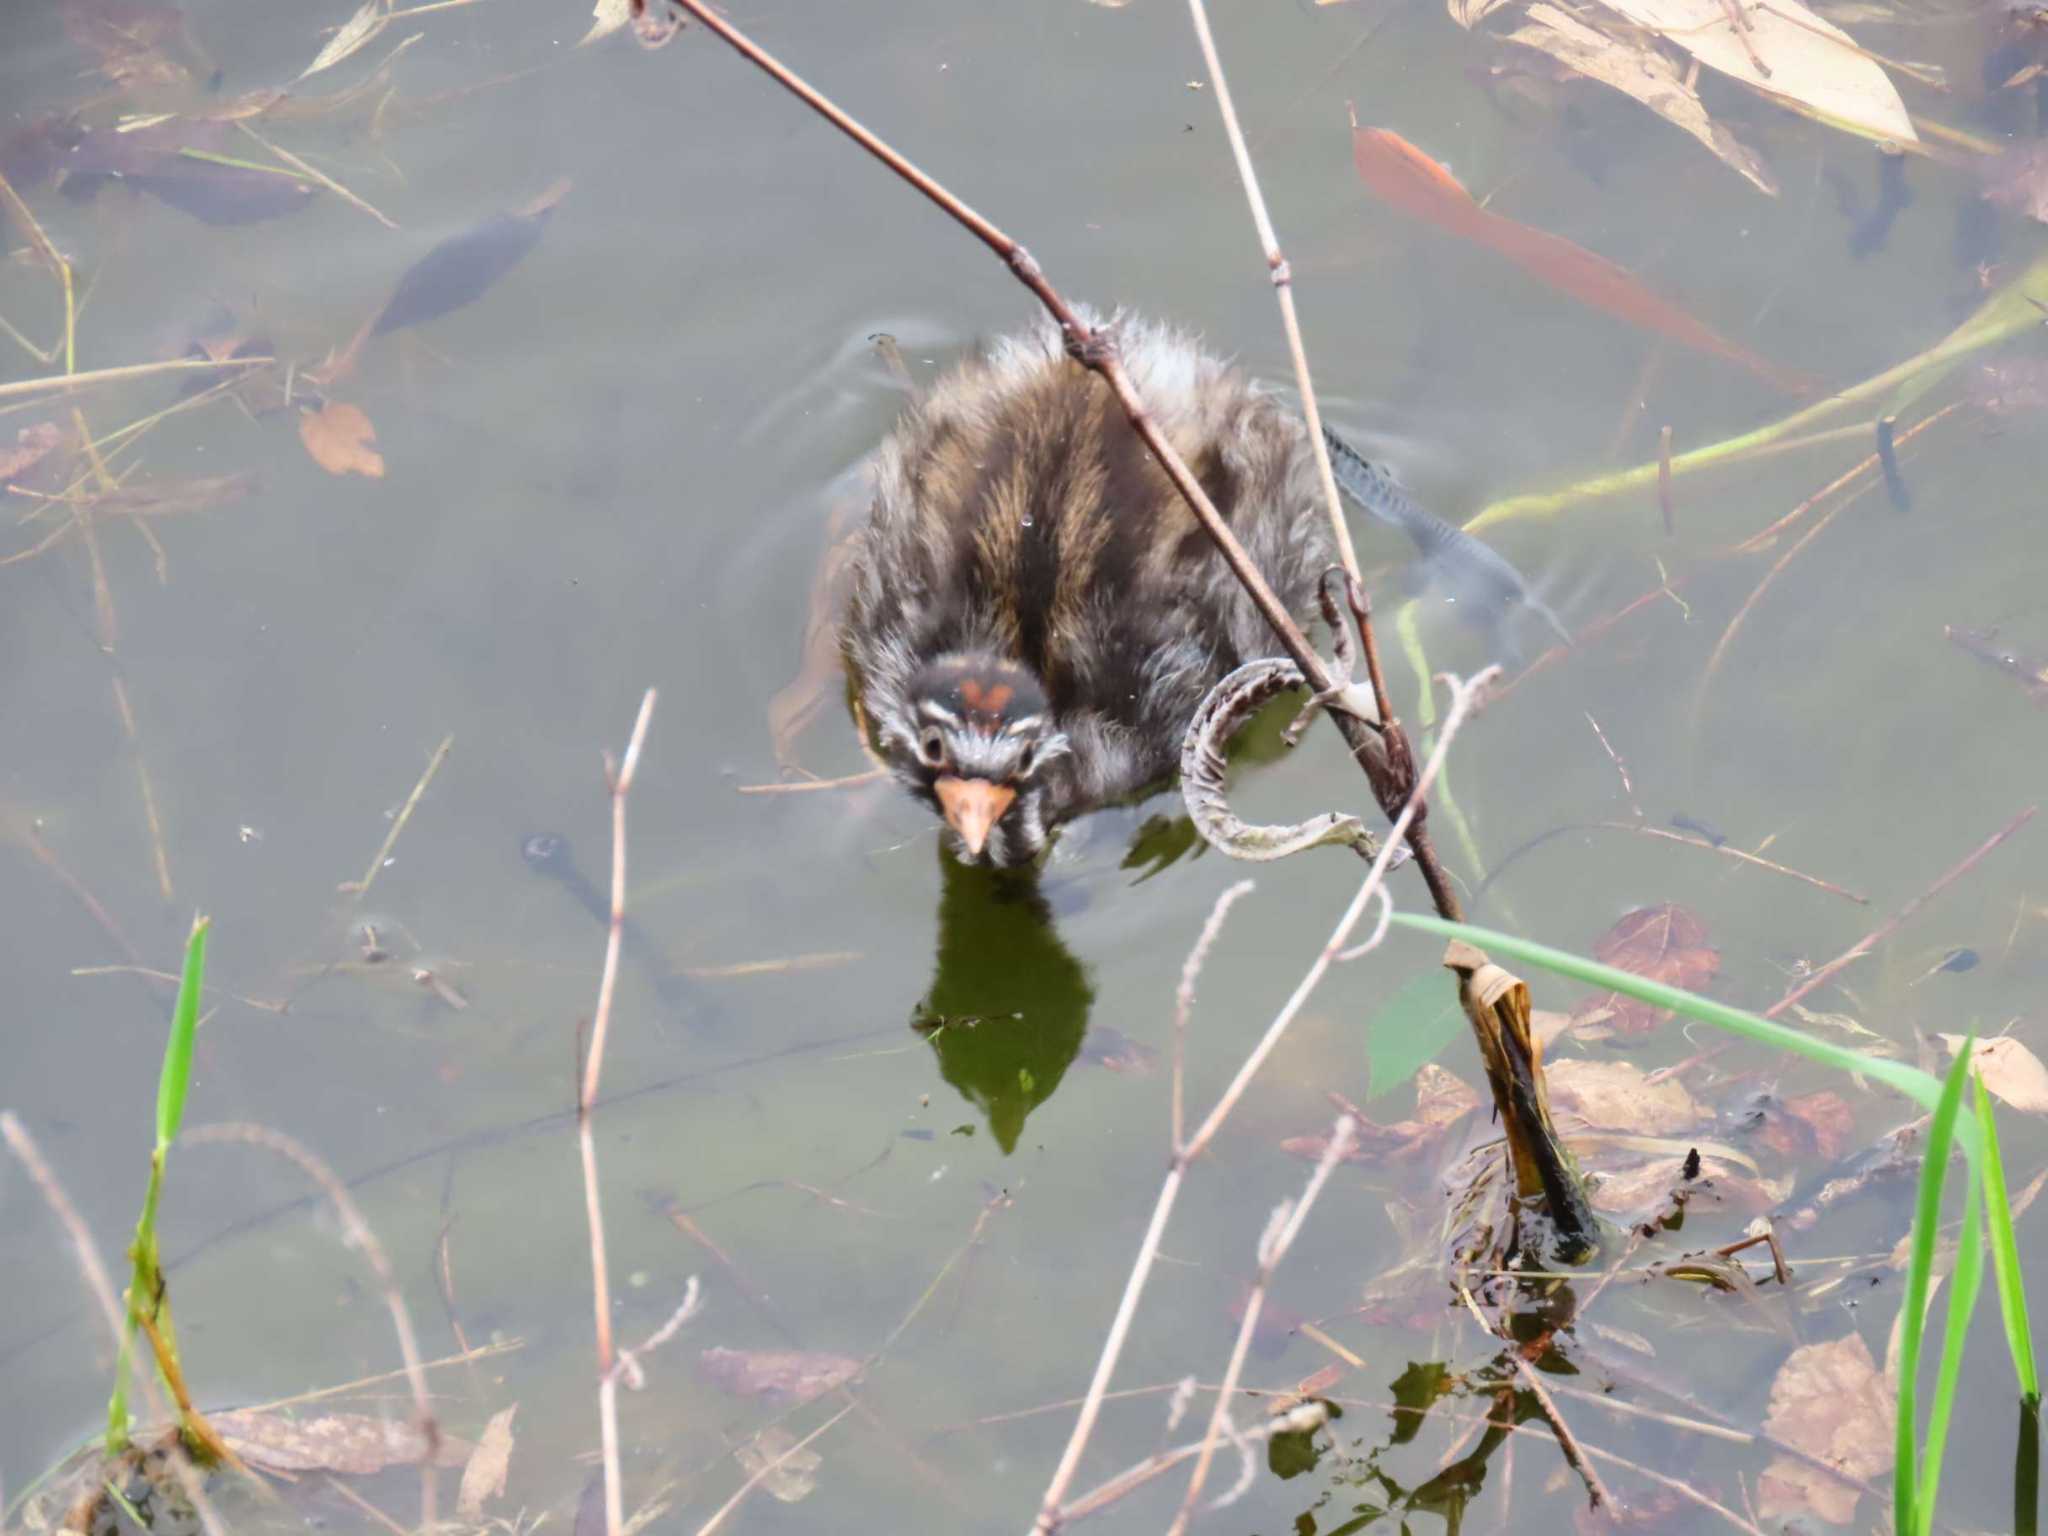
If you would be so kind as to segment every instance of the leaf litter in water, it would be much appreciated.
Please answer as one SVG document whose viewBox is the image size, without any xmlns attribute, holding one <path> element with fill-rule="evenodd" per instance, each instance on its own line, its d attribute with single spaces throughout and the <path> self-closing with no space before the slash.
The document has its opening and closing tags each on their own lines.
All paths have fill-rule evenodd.
<svg viewBox="0 0 2048 1536">
<path fill-rule="evenodd" d="M 0 491 L 36 467 L 57 448 L 62 439 L 62 431 L 54 423 L 46 421 L 19 429 L 13 448 L 0 447 Z"/>
<path fill-rule="evenodd" d="M 1974 1068 L 1988 1091 L 2013 1108 L 2035 1113 L 2048 1113 L 2048 1070 L 2036 1054 L 2014 1037 L 1977 1038 L 1972 1050 Z M 1965 1035 L 1944 1033 L 1939 1036 L 1951 1056 L 1963 1047 Z"/>
<path fill-rule="evenodd" d="M 1539 50 L 1584 76 L 1628 95 L 1691 136 L 1766 194 L 1776 197 L 1780 187 L 1761 158 L 1710 117 L 1698 95 L 1668 56 L 1632 37 L 1618 37 L 1543 2 L 1527 7 L 1525 24 L 1505 36 L 1506 40 Z"/>
<path fill-rule="evenodd" d="M 1673 903 L 1640 908 L 1625 915 L 1598 942 L 1593 953 L 1599 961 L 1658 982 L 1697 993 L 1719 973 L 1720 953 L 1709 943 L 1705 927 L 1693 913 Z M 1672 1018 L 1671 1011 L 1611 992 L 1574 1011 L 1575 1028 L 1600 1022 L 1613 1033 L 1628 1036 L 1645 1034 Z"/>
<path fill-rule="evenodd" d="M 490 1500 L 504 1497 L 514 1439 L 512 1426 L 517 1410 L 516 1402 L 492 1416 L 465 1463 L 459 1487 L 457 1513 L 474 1520 L 482 1518 L 484 1505 Z"/>
<path fill-rule="evenodd" d="M 1758 354 L 1723 337 L 1675 305 L 1657 296 L 1624 268 L 1557 235 L 1482 208 L 1448 170 L 1393 131 L 1353 125 L 1354 164 L 1362 182 L 1379 197 L 1403 211 L 1501 255 L 1550 286 L 1580 302 L 1689 347 L 1738 364 L 1789 393 L 1805 392 L 1808 383 Z"/>
<path fill-rule="evenodd" d="M 65 34 L 76 47 L 94 57 L 102 74 L 113 83 L 127 89 L 176 86 L 187 82 L 205 62 L 190 38 L 183 13 L 175 6 L 132 3 L 128 0 L 65 0 L 62 11 Z"/>
<path fill-rule="evenodd" d="M 1804 106 L 1825 122 L 1882 142 L 1919 142 L 1896 87 L 1876 60 L 1850 36 L 1794 0 L 1601 0 L 1609 9 L 1692 54 L 1698 61 L 1767 95 Z"/>
<path fill-rule="evenodd" d="M 373 336 L 431 321 L 473 302 L 504 277 L 531 251 L 572 182 L 562 177 L 529 203 L 495 216 L 438 244 L 406 271 L 370 329 Z"/>
<path fill-rule="evenodd" d="M 1772 1381 L 1765 1431 L 1851 1478 L 1870 1480 L 1891 1469 L 1894 1442 L 1895 1394 L 1860 1335 L 1852 1333 L 1836 1340 L 1802 1346 L 1793 1351 Z M 1767 1521 L 1809 1515 L 1833 1525 L 1848 1525 L 1854 1518 L 1861 1490 L 1804 1461 L 1779 1455 L 1759 1479 L 1759 1515 Z"/>
<path fill-rule="evenodd" d="M 1985 196 L 1994 203 L 2013 209 L 2033 219 L 2048 223 L 2048 142 L 2010 148 L 1987 163 L 1982 171 Z"/>
<path fill-rule="evenodd" d="M 856 1358 L 812 1351 L 786 1350 L 739 1350 L 714 1346 L 701 1352 L 699 1362 L 703 1373 L 721 1390 L 736 1396 L 767 1397 L 798 1406 L 851 1381 L 862 1370 L 863 1362 Z"/>
<path fill-rule="evenodd" d="M 299 432 L 306 449 L 320 467 L 335 475 L 354 473 L 370 478 L 382 478 L 385 469 L 384 460 L 374 447 L 376 430 L 364 412 L 353 404 L 330 400 L 318 411 L 301 411 Z"/>
<path fill-rule="evenodd" d="M 68 189 L 88 195 L 104 180 L 117 179 L 207 224 L 230 227 L 259 222 L 296 212 L 312 201 L 316 188 L 296 175 L 202 158 L 223 152 L 230 124 L 226 119 L 187 120 L 179 118 L 124 131 L 100 129 L 79 131 L 72 137 L 64 164 Z"/>
<path fill-rule="evenodd" d="M 343 61 L 368 44 L 389 24 L 391 17 L 387 0 L 365 0 L 364 4 L 337 30 L 298 78 L 303 79 Z"/>
<path fill-rule="evenodd" d="M 418 1464 L 425 1448 L 424 1438 L 414 1424 L 362 1414 L 339 1413 L 299 1419 L 280 1412 L 252 1409 L 209 1414 L 210 1421 L 233 1452 L 253 1467 L 277 1473 L 320 1471 L 367 1476 L 394 1467 Z M 449 1468 L 463 1466 L 471 1451 L 470 1444 L 443 1431 L 434 1464 Z"/>
<path fill-rule="evenodd" d="M 750 1477 L 760 1476 L 762 1486 L 778 1501 L 786 1503 L 800 1502 L 815 1489 L 817 1471 L 822 1464 L 821 1454 L 810 1448 L 797 1449 L 796 1437 L 780 1426 L 769 1426 L 734 1451 L 735 1457 Z"/>
</svg>

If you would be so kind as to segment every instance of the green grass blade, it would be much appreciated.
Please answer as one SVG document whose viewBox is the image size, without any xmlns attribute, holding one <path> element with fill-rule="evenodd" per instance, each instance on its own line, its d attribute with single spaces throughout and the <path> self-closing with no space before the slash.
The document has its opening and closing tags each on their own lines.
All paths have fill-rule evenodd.
<svg viewBox="0 0 2048 1536">
<path fill-rule="evenodd" d="M 1979 1217 L 1980 1174 L 1973 1166 L 1967 1173 L 1964 1212 L 1955 1266 L 1951 1275 L 1942 1354 L 1920 1467 L 1917 1510 L 1919 1536 L 1931 1536 L 1946 1440 L 1958 1384 L 1967 1333 L 1981 1287 L 1983 1268 L 1983 1248 Z"/>
<path fill-rule="evenodd" d="M 1981 1079 L 1973 1074 L 1977 1115 L 1983 1139 L 1982 1167 L 1985 1203 L 1995 1279 L 2009 1352 L 2023 1398 L 2038 1405 L 2040 1389 L 2017 1241 L 1990 1098 Z"/>
<path fill-rule="evenodd" d="M 1918 1189 L 1905 1296 L 1901 1311 L 1894 1479 L 1894 1530 L 1903 1536 L 1920 1531 L 1921 1490 L 1917 1479 L 1917 1378 L 1946 1169 L 1964 1084 L 1971 1066 L 1973 1035 L 1948 1073 L 1932 1115 Z"/>
<path fill-rule="evenodd" d="M 1394 923 L 1451 938 L 1462 938 L 1488 951 L 1495 958 L 1505 956 L 1666 1008 L 1782 1050 L 1789 1051 L 1845 1072 L 1860 1074 L 1899 1091 L 1931 1111 L 1941 1097 L 1942 1084 L 1927 1073 L 1899 1062 L 1866 1055 L 1715 1001 L 1564 951 L 1495 931 L 1418 914 L 1396 912 Z M 1974 1137 L 1974 1124 L 1965 1134 L 1966 1146 Z"/>
<path fill-rule="evenodd" d="M 195 918 L 189 937 L 178 994 L 161 1069 L 156 1118 L 156 1143 L 160 1153 L 176 1139 L 185 1106 L 205 967 L 206 944 L 210 920 L 201 915 Z"/>
</svg>

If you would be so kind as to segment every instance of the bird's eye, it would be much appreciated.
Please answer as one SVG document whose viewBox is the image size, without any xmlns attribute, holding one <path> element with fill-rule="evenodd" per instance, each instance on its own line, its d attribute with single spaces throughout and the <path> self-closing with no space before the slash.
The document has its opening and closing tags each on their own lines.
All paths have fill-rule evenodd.
<svg viewBox="0 0 2048 1536">
<path fill-rule="evenodd" d="M 927 766 L 933 768 L 944 767 L 946 756 L 944 735 L 937 726 L 927 726 L 919 736 L 917 749 L 920 760 Z"/>
</svg>

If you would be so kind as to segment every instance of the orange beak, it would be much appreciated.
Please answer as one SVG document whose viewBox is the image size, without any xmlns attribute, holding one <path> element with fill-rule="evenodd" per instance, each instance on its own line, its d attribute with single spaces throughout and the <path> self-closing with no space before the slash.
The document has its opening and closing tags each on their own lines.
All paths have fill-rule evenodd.
<svg viewBox="0 0 2048 1536">
<path fill-rule="evenodd" d="M 980 779 L 964 779 L 950 775 L 937 778 L 934 787 L 946 821 L 961 837 L 970 855 L 979 858 L 991 829 L 1017 797 L 1015 788 Z"/>
</svg>

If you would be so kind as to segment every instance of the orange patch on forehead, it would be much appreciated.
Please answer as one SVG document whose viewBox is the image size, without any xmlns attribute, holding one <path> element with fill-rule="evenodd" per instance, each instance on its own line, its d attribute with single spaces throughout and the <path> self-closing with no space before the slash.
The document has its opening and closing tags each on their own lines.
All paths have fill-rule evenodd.
<svg viewBox="0 0 2048 1536">
<path fill-rule="evenodd" d="M 959 683 L 959 693 L 969 711 L 977 714 L 998 715 L 1008 704 L 1016 692 L 1011 684 L 1001 683 L 986 687 L 976 679 L 968 678 Z"/>
</svg>

